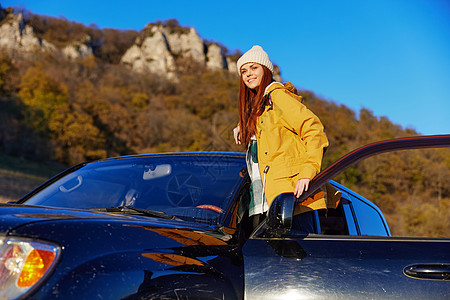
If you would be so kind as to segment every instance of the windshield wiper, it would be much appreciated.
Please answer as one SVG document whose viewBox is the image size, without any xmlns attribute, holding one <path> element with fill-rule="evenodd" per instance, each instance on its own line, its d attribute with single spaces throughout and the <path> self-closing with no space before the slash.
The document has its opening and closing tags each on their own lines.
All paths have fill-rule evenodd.
<svg viewBox="0 0 450 300">
<path fill-rule="evenodd" d="M 130 206 L 119 206 L 117 207 L 112 207 L 103 209 L 107 212 L 121 212 L 125 213 L 128 211 L 138 212 L 146 216 L 160 218 L 174 220 L 182 220 L 173 215 L 170 215 L 160 211 L 149 210 Z"/>
</svg>

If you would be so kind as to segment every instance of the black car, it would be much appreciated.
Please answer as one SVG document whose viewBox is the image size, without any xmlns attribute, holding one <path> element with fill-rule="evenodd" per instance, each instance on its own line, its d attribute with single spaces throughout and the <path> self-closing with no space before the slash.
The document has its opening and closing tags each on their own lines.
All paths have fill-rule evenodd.
<svg viewBox="0 0 450 300">
<path fill-rule="evenodd" d="M 392 237 L 382 213 L 374 204 L 331 179 L 356 161 L 375 154 L 395 150 L 450 146 L 450 135 L 398 139 L 371 144 L 349 154 L 319 174 L 312 182 L 308 193 L 303 195 L 300 201 L 325 184 L 330 184 L 341 192 L 341 199 L 336 209 L 315 212 L 315 234 L 306 235 L 290 228 L 295 198 L 284 193 L 274 200 L 264 221 L 254 228 L 248 216 L 249 183 L 244 153 L 185 153 L 126 156 L 79 164 L 53 178 L 17 202 L 0 205 L 0 299 L 245 299 L 416 298 L 448 299 L 450 295 L 450 238 L 404 238 Z"/>
</svg>

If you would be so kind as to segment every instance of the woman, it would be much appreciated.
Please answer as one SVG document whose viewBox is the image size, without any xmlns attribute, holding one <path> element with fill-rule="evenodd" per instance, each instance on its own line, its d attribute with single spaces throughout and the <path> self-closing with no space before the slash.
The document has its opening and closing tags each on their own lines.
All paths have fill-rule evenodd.
<svg viewBox="0 0 450 300">
<path fill-rule="evenodd" d="M 237 68 L 240 75 L 239 114 L 239 125 L 234 130 L 234 136 L 237 144 L 248 145 L 247 162 L 250 177 L 252 181 L 251 188 L 252 198 L 249 210 L 249 215 L 264 216 L 273 199 L 281 193 L 292 193 L 298 198 L 303 192 L 308 190 L 310 181 L 320 170 L 324 148 L 328 146 L 328 142 L 323 126 L 318 118 L 301 103 L 301 98 L 292 84 L 288 83 L 282 84 L 273 80 L 274 67 L 267 54 L 261 47 L 256 45 L 240 57 L 237 63 Z M 319 197 L 309 198 L 295 207 L 293 227 L 306 232 L 314 232 L 312 210 L 327 208 L 326 196 L 323 192 Z M 256 217 L 257 222 L 261 219 Z"/>
</svg>

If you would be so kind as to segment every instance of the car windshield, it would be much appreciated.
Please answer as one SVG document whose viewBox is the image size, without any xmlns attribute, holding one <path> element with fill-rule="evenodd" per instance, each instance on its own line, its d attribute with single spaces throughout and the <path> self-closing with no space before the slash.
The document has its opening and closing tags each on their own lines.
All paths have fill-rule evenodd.
<svg viewBox="0 0 450 300">
<path fill-rule="evenodd" d="M 242 180 L 242 172 L 245 167 L 245 159 L 241 156 L 225 155 L 173 155 L 128 157 L 101 161 L 90 163 L 60 178 L 27 199 L 21 204 L 55 207 L 86 209 L 105 208 L 125 206 L 149 210 L 160 211 L 186 220 L 210 224 L 216 224 L 222 214 L 226 212 Z"/>
</svg>

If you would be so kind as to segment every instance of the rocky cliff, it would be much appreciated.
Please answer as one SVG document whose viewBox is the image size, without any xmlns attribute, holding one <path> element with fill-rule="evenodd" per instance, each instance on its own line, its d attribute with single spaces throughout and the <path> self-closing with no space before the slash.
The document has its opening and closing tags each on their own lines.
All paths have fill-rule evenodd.
<svg viewBox="0 0 450 300">
<path fill-rule="evenodd" d="M 35 35 L 32 27 L 26 24 L 21 13 L 17 14 L 11 13 L 11 10 L 2 10 L 0 13 L 0 48 L 5 50 L 6 52 L 10 53 L 18 51 L 26 53 L 32 52 L 37 50 L 54 52 L 57 49 L 52 44 L 40 39 Z"/>
<path fill-rule="evenodd" d="M 135 70 L 139 72 L 149 72 L 163 74 L 170 79 L 176 78 L 176 71 L 180 66 L 176 62 L 182 59 L 189 59 L 210 70 L 227 70 L 231 72 L 236 71 L 235 64 L 229 59 L 225 55 L 219 45 L 213 43 L 207 45 L 200 37 L 194 28 L 185 28 L 178 26 L 168 26 L 148 24 L 141 32 L 134 45 L 129 48 L 123 56 L 121 62 L 130 66 Z"/>
<path fill-rule="evenodd" d="M 81 40 L 70 44 L 62 48 L 59 48 L 53 44 L 37 36 L 33 27 L 28 24 L 24 19 L 22 13 L 15 13 L 10 9 L 0 10 L 0 49 L 1 49 L 8 54 L 13 55 L 17 53 L 24 55 L 30 55 L 36 51 L 47 52 L 53 55 L 62 55 L 69 59 L 75 59 L 82 58 L 93 55 L 92 48 L 87 45 L 91 37 L 87 36 Z"/>
<path fill-rule="evenodd" d="M 170 22 L 152 24 L 148 24 L 144 29 L 140 31 L 134 43 L 121 56 L 120 63 L 128 66 L 137 72 L 154 73 L 171 80 L 177 80 L 177 72 L 182 68 L 181 64 L 186 61 L 193 62 L 211 71 L 222 70 L 236 73 L 236 61 L 224 52 L 223 48 L 215 43 L 208 43 L 201 38 L 194 28 L 181 27 L 175 20 L 176 24 Z M 80 39 L 57 46 L 56 44 L 39 37 L 35 28 L 28 23 L 21 13 L 14 12 L 11 8 L 0 9 L 0 50 L 9 54 L 31 55 L 37 51 L 62 56 L 68 59 L 78 59 L 97 55 L 92 46 L 92 37 L 87 33 Z M 280 79 L 279 71 L 277 67 L 275 79 Z"/>
</svg>

